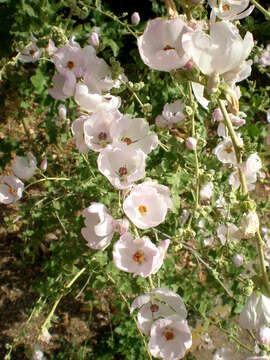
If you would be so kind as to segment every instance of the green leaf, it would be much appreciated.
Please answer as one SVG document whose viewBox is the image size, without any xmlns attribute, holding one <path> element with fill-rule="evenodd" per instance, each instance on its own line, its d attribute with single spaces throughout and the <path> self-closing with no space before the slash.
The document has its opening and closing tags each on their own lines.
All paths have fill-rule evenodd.
<svg viewBox="0 0 270 360">
<path fill-rule="evenodd" d="M 38 94 L 42 93 L 43 90 L 46 82 L 42 73 L 40 69 L 37 69 L 36 72 L 36 74 L 31 77 L 31 82 L 35 89 L 35 90 Z"/>
<path fill-rule="evenodd" d="M 105 38 L 103 39 L 103 43 L 105 46 L 109 46 L 112 49 L 113 53 L 114 56 L 116 57 L 118 55 L 119 51 L 119 47 L 115 41 L 111 39 L 107 38 Z"/>
</svg>

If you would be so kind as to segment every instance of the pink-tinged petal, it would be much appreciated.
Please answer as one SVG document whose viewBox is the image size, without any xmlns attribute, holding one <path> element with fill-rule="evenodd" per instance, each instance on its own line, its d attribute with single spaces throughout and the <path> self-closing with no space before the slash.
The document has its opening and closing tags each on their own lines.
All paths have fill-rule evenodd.
<svg viewBox="0 0 270 360">
<path fill-rule="evenodd" d="M 208 108 L 209 101 L 203 96 L 204 92 L 204 86 L 198 83 L 192 82 L 192 87 L 193 93 L 195 97 L 198 102 L 203 108 L 207 110 Z"/>
<path fill-rule="evenodd" d="M 87 153 L 89 150 L 89 149 L 85 141 L 84 134 L 84 124 L 88 119 L 88 117 L 86 116 L 81 116 L 73 122 L 71 127 L 72 133 L 75 138 L 77 149 L 78 147 L 79 152 L 83 153 Z"/>
<path fill-rule="evenodd" d="M 159 254 L 157 258 L 156 259 L 155 266 L 152 273 L 154 274 L 158 272 L 161 267 L 162 267 L 165 256 L 167 252 L 168 246 L 169 248 L 170 241 L 171 240 L 167 239 L 163 241 L 162 241 L 160 245 L 158 247 Z"/>
<path fill-rule="evenodd" d="M 138 40 L 138 46 L 141 58 L 142 58 L 143 62 L 151 68 L 162 71 L 169 71 L 183 67 L 189 61 L 189 56 L 186 55 L 181 46 L 181 38 L 184 32 L 191 30 L 187 26 L 182 17 L 170 20 L 166 20 L 161 18 L 157 18 L 149 21 L 143 35 Z"/>
<path fill-rule="evenodd" d="M 10 187 L 8 185 L 4 184 L 0 184 L 0 203 L 7 204 L 9 204 L 13 202 L 14 198 L 13 196 L 10 192 Z"/>
</svg>

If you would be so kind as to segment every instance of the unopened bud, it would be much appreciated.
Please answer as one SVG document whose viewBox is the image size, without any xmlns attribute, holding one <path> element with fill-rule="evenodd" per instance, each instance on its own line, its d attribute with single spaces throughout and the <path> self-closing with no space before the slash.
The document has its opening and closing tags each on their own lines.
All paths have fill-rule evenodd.
<svg viewBox="0 0 270 360">
<path fill-rule="evenodd" d="M 269 346 L 270 344 L 270 328 L 265 326 L 262 326 L 259 331 L 259 337 L 258 335 L 259 340 L 262 344 L 267 345 Z"/>
<path fill-rule="evenodd" d="M 99 36 L 96 32 L 92 32 L 90 36 L 90 44 L 94 47 L 98 47 L 99 45 Z"/>
<path fill-rule="evenodd" d="M 235 254 L 233 257 L 233 261 L 236 267 L 238 267 L 242 266 L 244 261 L 243 256 L 239 254 Z"/>
<path fill-rule="evenodd" d="M 192 137 L 188 137 L 186 140 L 186 145 L 189 150 L 194 150 L 196 149 L 197 141 L 196 139 Z"/>
<path fill-rule="evenodd" d="M 192 59 L 190 59 L 186 64 L 185 66 L 186 70 L 190 71 L 193 67 L 194 63 Z"/>
<path fill-rule="evenodd" d="M 58 114 L 60 119 L 65 119 L 66 117 L 67 111 L 65 105 L 61 104 L 58 106 Z"/>
<path fill-rule="evenodd" d="M 140 21 L 140 17 L 138 12 L 134 12 L 131 16 L 131 23 L 134 25 L 138 25 Z"/>
<path fill-rule="evenodd" d="M 46 159 L 43 159 L 40 165 L 40 169 L 43 171 L 46 171 L 47 169 L 48 164 L 47 159 L 47 157 L 44 158 Z"/>
<path fill-rule="evenodd" d="M 247 215 L 246 213 L 243 217 L 241 225 L 241 232 L 243 236 L 243 238 L 248 239 L 254 237 L 256 233 L 259 229 L 259 219 L 257 214 L 256 211 L 249 211 Z"/>
<path fill-rule="evenodd" d="M 220 108 L 216 108 L 213 113 L 213 118 L 215 121 L 219 121 L 218 122 L 223 120 L 223 116 L 222 112 Z"/>
<path fill-rule="evenodd" d="M 215 73 L 209 77 L 207 84 L 207 90 L 208 94 L 211 94 L 216 92 L 218 88 L 220 83 L 219 74 L 215 74 Z"/>
<path fill-rule="evenodd" d="M 128 231 L 129 226 L 129 222 L 128 220 L 124 218 L 125 219 L 120 219 L 115 221 L 114 225 L 115 231 L 116 231 L 121 235 L 122 235 Z"/>
</svg>

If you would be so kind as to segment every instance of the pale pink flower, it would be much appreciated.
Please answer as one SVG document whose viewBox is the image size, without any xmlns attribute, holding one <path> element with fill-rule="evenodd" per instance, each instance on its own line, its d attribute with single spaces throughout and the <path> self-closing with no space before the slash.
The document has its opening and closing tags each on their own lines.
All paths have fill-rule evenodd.
<svg viewBox="0 0 270 360">
<path fill-rule="evenodd" d="M 7 204 L 15 203 L 18 200 L 22 197 L 22 194 L 24 189 L 24 185 L 22 181 L 18 178 L 12 175 L 8 176 L 4 176 L 0 185 L 0 203 Z"/>
<path fill-rule="evenodd" d="M 48 42 L 46 49 L 46 50 L 51 57 L 58 49 L 55 45 L 54 41 L 51 39 L 49 39 Z"/>
<path fill-rule="evenodd" d="M 52 79 L 55 86 L 49 89 L 48 88 L 48 92 L 54 99 L 59 100 L 64 100 L 72 96 L 73 96 L 75 90 L 76 82 L 76 78 L 73 73 L 71 73 L 65 72 L 67 73 L 59 74 L 55 74 Z"/>
<path fill-rule="evenodd" d="M 99 170 L 103 175 L 107 177 L 110 182 L 115 188 L 123 190 L 129 188 L 134 182 L 139 180 L 145 177 L 145 168 L 146 154 L 142 150 L 138 149 L 125 149 L 117 147 L 107 146 L 105 149 L 101 150 L 97 161 Z"/>
<path fill-rule="evenodd" d="M 230 138 L 226 138 L 221 142 L 219 143 L 213 151 L 213 153 L 217 156 L 218 160 L 225 164 L 231 164 L 236 165 L 237 163 L 237 161 L 235 153 L 232 142 Z"/>
<path fill-rule="evenodd" d="M 31 43 L 24 48 L 20 53 L 18 57 L 18 59 L 24 63 L 34 62 L 38 60 L 42 53 L 42 49 L 38 48 L 37 44 L 37 40 L 32 33 L 31 38 Z"/>
<path fill-rule="evenodd" d="M 157 135 L 149 130 L 149 124 L 145 119 L 141 118 L 133 118 L 127 115 L 123 115 L 125 116 L 119 117 L 113 122 L 111 128 L 111 136 L 113 139 L 113 146 L 122 146 L 124 150 L 134 150 L 138 149 L 142 150 L 145 154 L 149 153 L 157 147 L 158 143 L 158 139 Z"/>
<path fill-rule="evenodd" d="M 117 110 L 107 111 L 103 110 L 105 111 L 100 111 L 88 116 L 86 121 L 84 123 L 84 135 L 85 143 L 87 144 L 88 148 L 94 151 L 100 151 L 113 142 L 113 138 L 114 134 L 111 134 L 111 129 L 113 124 L 117 122 L 117 120 L 123 115 Z"/>
<path fill-rule="evenodd" d="M 248 213 L 244 214 L 242 218 L 241 225 L 241 230 L 242 236 L 244 239 L 248 239 L 254 237 L 256 233 L 259 229 L 260 224 L 259 222 L 259 218 L 255 210 L 249 210 Z"/>
<path fill-rule="evenodd" d="M 214 111 L 212 117 L 213 115 L 213 120 L 216 121 L 223 121 L 224 117 L 223 119 L 223 115 L 220 108 L 216 108 Z"/>
<path fill-rule="evenodd" d="M 233 241 L 234 243 L 239 241 L 239 237 L 238 234 L 239 228 L 235 225 L 233 223 L 227 222 L 229 223 L 219 225 L 218 229 L 217 230 L 217 235 L 222 245 L 225 245 L 227 241 L 227 238 L 229 241 Z"/>
<path fill-rule="evenodd" d="M 207 110 L 208 108 L 209 100 L 207 100 L 204 96 L 204 91 L 205 87 L 202 85 L 198 83 L 193 82 L 191 83 L 192 87 L 192 90 L 195 97 L 198 102 L 203 108 Z"/>
<path fill-rule="evenodd" d="M 89 119 L 89 116 L 83 116 L 85 115 L 81 116 L 74 121 L 73 122 L 71 128 L 72 133 L 75 138 L 77 149 L 78 147 L 79 152 L 83 153 L 87 153 L 89 151 L 89 147 L 87 145 L 85 141 L 84 134 L 84 126 L 85 122 Z"/>
<path fill-rule="evenodd" d="M 254 330 L 258 330 L 262 326 L 266 324 L 270 323 L 270 299 L 262 294 L 258 295 L 254 292 L 253 294 L 249 296 L 245 305 L 240 314 L 239 320 L 239 324 L 243 329 Z"/>
<path fill-rule="evenodd" d="M 150 351 L 153 357 L 160 357 L 165 360 L 177 360 L 182 359 L 185 355 L 186 351 L 191 347 L 192 343 L 192 336 L 186 320 L 184 320 L 180 317 L 176 315 L 172 315 L 167 317 L 163 319 L 156 320 L 151 327 L 150 338 L 148 345 Z"/>
<path fill-rule="evenodd" d="M 159 184 L 152 181 L 147 181 L 143 183 L 134 187 L 128 196 L 124 201 L 123 206 L 124 211 L 126 215 L 138 228 L 142 229 L 146 229 L 157 226 L 164 221 L 167 213 L 167 210 L 172 208 L 172 201 L 170 197 L 170 192 L 168 187 Z"/>
<path fill-rule="evenodd" d="M 205 237 L 203 242 L 204 246 L 212 246 L 214 242 L 214 236 L 210 236 L 206 238 Z"/>
<path fill-rule="evenodd" d="M 70 72 L 77 78 L 83 76 L 84 70 L 84 61 L 83 52 L 79 44 L 74 41 L 74 38 L 71 38 L 68 43 L 55 51 L 53 55 L 53 60 L 56 67 L 59 73 L 64 75 L 68 72 Z M 95 53 L 94 48 L 92 53 Z"/>
<path fill-rule="evenodd" d="M 270 346 L 270 328 L 264 325 L 259 329 L 259 333 L 258 338 L 261 343 L 265 345 Z"/>
<path fill-rule="evenodd" d="M 249 4 L 249 0 L 237 0 L 239 1 L 231 0 L 208 0 L 208 2 L 212 9 L 211 18 L 212 21 L 215 21 L 216 16 L 222 20 L 227 20 L 231 21 L 243 19 L 251 14 L 255 6 L 251 6 L 248 8 Z"/>
<path fill-rule="evenodd" d="M 95 112 L 105 110 L 109 111 L 110 110 L 115 110 L 119 108 L 121 104 L 121 98 L 119 97 L 113 96 L 109 94 L 101 95 L 97 93 L 93 93 L 89 91 L 89 88 L 85 85 L 80 83 L 76 85 L 74 98 L 78 105 L 83 109 L 88 112 Z"/>
<path fill-rule="evenodd" d="M 115 229 L 114 224 L 114 220 L 108 212 L 107 208 L 102 204 L 93 202 L 89 207 L 83 210 L 83 215 L 85 219 L 85 227 L 81 229 L 81 233 L 87 242 L 87 245 L 91 248 L 97 250 L 104 250 L 110 243 L 112 239 Z"/>
<path fill-rule="evenodd" d="M 147 277 L 157 272 L 160 267 L 161 267 L 165 253 L 157 247 L 151 241 L 148 237 L 144 237 L 135 239 L 133 237 L 129 232 L 125 232 L 120 238 L 114 245 L 113 256 L 114 262 L 117 268 L 126 272 L 133 273 L 134 276 L 138 276 Z M 160 261 L 160 257 L 162 257 L 162 262 Z"/>
<path fill-rule="evenodd" d="M 242 39 L 237 28 L 232 24 L 225 21 L 221 21 L 211 25 L 210 30 L 210 35 L 207 35 L 205 32 L 201 31 L 190 32 L 183 35 L 182 40 L 182 45 L 186 53 L 192 58 L 203 74 L 210 76 L 215 76 L 215 74 L 223 74 L 240 67 L 241 65 L 246 59 L 250 53 L 254 45 L 252 34 L 247 32 L 244 39 Z"/>
<path fill-rule="evenodd" d="M 28 152 L 26 157 L 16 156 L 13 162 L 12 169 L 13 174 L 19 178 L 23 180 L 28 180 L 35 174 L 37 167 L 37 161 L 34 155 L 30 152 Z"/>
<path fill-rule="evenodd" d="M 185 118 L 184 110 L 186 105 L 179 100 L 177 100 L 172 103 L 166 103 L 163 109 L 162 116 L 159 115 L 156 119 L 156 125 L 160 127 L 166 127 L 170 129 L 176 124 L 182 123 Z"/>
<path fill-rule="evenodd" d="M 131 23 L 134 25 L 138 25 L 140 21 L 140 17 L 138 12 L 134 12 L 131 16 Z"/>
<path fill-rule="evenodd" d="M 92 32 L 90 36 L 90 44 L 94 47 L 98 47 L 99 45 L 99 36 L 97 32 Z"/>
<path fill-rule="evenodd" d="M 137 317 L 139 327 L 145 335 L 150 335 L 150 331 L 152 323 L 157 319 L 166 317 L 172 315 L 177 315 L 183 319 L 181 320 L 185 320 L 187 316 L 186 308 L 182 299 L 179 295 L 170 290 L 166 288 L 157 288 L 150 292 L 150 293 L 139 296 L 135 299 L 131 305 L 131 314 L 137 309 L 139 310 Z"/>
<path fill-rule="evenodd" d="M 143 35 L 138 40 L 138 46 L 141 58 L 146 65 L 153 69 L 161 71 L 169 71 L 181 68 L 187 63 L 191 56 L 186 55 L 181 44 L 181 39 L 184 33 L 193 30 L 187 26 L 183 17 L 180 16 L 174 19 L 168 20 L 161 18 L 157 18 L 149 21 Z"/>
</svg>

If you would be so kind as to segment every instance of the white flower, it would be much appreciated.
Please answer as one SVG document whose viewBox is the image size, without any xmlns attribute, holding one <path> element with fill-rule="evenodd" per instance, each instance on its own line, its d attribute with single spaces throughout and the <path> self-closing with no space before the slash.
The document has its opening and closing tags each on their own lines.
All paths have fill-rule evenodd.
<svg viewBox="0 0 270 360">
<path fill-rule="evenodd" d="M 259 60 L 259 62 L 263 67 L 270 66 L 270 44 L 268 44 L 265 50 L 262 54 L 262 55 Z"/>
<path fill-rule="evenodd" d="M 39 49 L 37 45 L 37 40 L 32 34 L 31 36 L 31 43 L 24 48 L 20 53 L 18 57 L 19 60 L 25 63 L 32 62 L 34 62 L 38 60 L 42 53 L 42 49 Z"/>
<path fill-rule="evenodd" d="M 168 209 L 172 208 L 172 201 L 170 197 L 170 192 L 168 187 L 158 184 L 152 181 L 147 181 L 143 183 L 134 187 L 131 191 L 129 195 L 125 200 L 123 204 L 123 208 L 126 215 L 138 228 L 142 229 L 146 229 L 157 226 L 164 221 L 167 213 Z"/>
<path fill-rule="evenodd" d="M 228 348 L 219 348 L 215 353 L 213 357 L 213 360 L 234 360 L 234 354 L 232 350 Z"/>
<path fill-rule="evenodd" d="M 144 63 L 153 69 L 161 71 L 169 71 L 183 67 L 187 63 L 191 56 L 186 55 L 181 44 L 181 39 L 184 33 L 188 31 L 192 31 L 192 29 L 188 27 L 184 21 L 184 17 L 180 16 L 174 19 L 168 20 L 157 18 L 149 21 L 143 35 L 138 38 L 138 46 L 140 55 Z"/>
<path fill-rule="evenodd" d="M 87 86 L 89 90 L 89 92 L 93 93 L 102 94 L 103 91 L 108 92 L 111 88 L 115 86 L 117 82 L 116 80 L 112 80 L 112 74 L 111 69 L 107 63 L 101 58 L 95 56 L 91 60 L 86 68 L 83 78 L 84 82 Z"/>
<path fill-rule="evenodd" d="M 145 177 L 145 168 L 146 154 L 142 150 L 138 149 L 133 150 L 131 149 L 125 149 L 117 147 L 107 146 L 105 149 L 101 150 L 97 160 L 98 164 L 98 168 L 101 173 L 108 178 L 112 185 L 118 189 L 126 189 L 130 187 L 134 182 L 139 180 Z"/>
<path fill-rule="evenodd" d="M 0 203 L 7 204 L 15 203 L 18 200 L 22 197 L 24 186 L 23 182 L 18 178 L 12 175 L 10 176 L 4 176 L 2 180 L 3 182 L 4 183 L 0 183 Z"/>
<path fill-rule="evenodd" d="M 230 138 L 226 138 L 221 142 L 219 143 L 213 151 L 213 155 L 214 154 L 217 156 L 218 160 L 225 164 L 232 164 L 236 165 L 237 164 L 237 160 L 233 146 L 232 142 Z"/>
<path fill-rule="evenodd" d="M 103 110 L 105 111 L 100 111 L 91 115 L 87 117 L 87 119 L 84 123 L 84 135 L 85 143 L 87 144 L 88 148 L 94 151 L 100 151 L 105 148 L 108 144 L 112 144 L 113 140 L 113 136 L 111 133 L 111 128 L 113 124 L 117 122 L 117 120 L 123 115 L 117 110 L 107 111 Z"/>
<path fill-rule="evenodd" d="M 133 273 L 134 276 L 138 276 L 147 277 L 157 272 L 162 265 L 163 261 L 166 252 L 167 251 L 163 252 L 163 247 L 159 248 L 154 245 L 148 237 L 144 237 L 135 239 L 133 237 L 129 232 L 125 232 L 115 244 L 114 243 L 113 258 L 114 262 L 117 268 L 126 272 Z M 163 259 L 160 262 L 160 256 Z"/>
<path fill-rule="evenodd" d="M 223 246 L 224 245 L 225 245 L 228 239 L 234 242 L 240 241 L 239 240 L 238 234 L 239 228 L 232 223 L 228 222 L 226 225 L 224 224 L 219 225 L 218 229 L 217 230 L 217 235 Z"/>
<path fill-rule="evenodd" d="M 134 25 L 138 25 L 140 21 L 140 17 L 138 12 L 134 12 L 131 16 L 131 23 Z"/>
<path fill-rule="evenodd" d="M 154 357 L 160 357 L 165 360 L 178 360 L 184 357 L 187 350 L 191 347 L 192 343 L 192 336 L 186 320 L 184 320 L 180 317 L 176 315 L 172 315 L 163 319 L 156 320 L 151 327 L 150 338 L 148 345 L 149 349 L 151 353 Z"/>
<path fill-rule="evenodd" d="M 196 139 L 192 137 L 188 137 L 186 140 L 186 146 L 189 150 L 193 150 L 193 151 L 195 150 L 197 145 L 197 141 Z"/>
<path fill-rule="evenodd" d="M 125 150 L 132 150 L 141 149 L 145 154 L 149 153 L 157 147 L 158 143 L 158 138 L 156 134 L 149 131 L 149 124 L 145 119 L 141 118 L 133 118 L 127 115 L 123 115 L 125 116 L 120 117 L 113 122 L 111 128 L 111 136 L 113 139 L 113 146 L 121 146 Z"/>
<path fill-rule="evenodd" d="M 158 116 L 156 119 L 156 125 L 162 127 L 167 127 L 170 129 L 172 128 L 174 124 L 178 124 L 182 122 L 185 118 L 184 110 L 185 108 L 185 104 L 184 104 L 179 100 L 174 101 L 176 102 L 170 103 L 166 103 L 163 110 L 162 115 L 163 116 Z"/>
<path fill-rule="evenodd" d="M 203 244 L 205 245 L 203 246 L 212 246 L 214 241 L 214 237 L 213 236 L 209 236 L 211 237 L 204 238 Z"/>
<path fill-rule="evenodd" d="M 37 161 L 34 155 L 30 152 L 28 152 L 26 157 L 16 156 L 13 163 L 12 167 L 12 171 L 14 175 L 23 180 L 28 180 L 35 174 L 37 167 Z"/>
<path fill-rule="evenodd" d="M 259 229 L 259 219 L 257 214 L 255 210 L 249 212 L 243 216 L 241 224 L 241 233 L 243 234 L 243 238 L 246 239 L 248 239 L 255 236 L 256 233 Z"/>
<path fill-rule="evenodd" d="M 85 227 L 81 229 L 81 233 L 87 242 L 88 246 L 93 249 L 100 250 L 104 250 L 110 243 L 112 239 L 115 230 L 114 225 L 114 220 L 108 212 L 107 208 L 102 204 L 93 202 L 89 207 L 83 210 L 83 215 L 85 218 Z"/>
<path fill-rule="evenodd" d="M 205 87 L 202 85 L 198 83 L 193 82 L 191 83 L 192 87 L 192 90 L 195 97 L 199 104 L 206 110 L 208 109 L 209 100 L 207 100 L 204 96 L 204 91 Z"/>
<path fill-rule="evenodd" d="M 260 342 L 265 345 L 269 346 L 270 344 L 270 328 L 264 325 L 259 329 L 259 333 L 258 337 Z"/>
<path fill-rule="evenodd" d="M 216 16 L 222 20 L 227 20 L 231 21 L 238 20 L 242 19 L 250 15 L 254 8 L 254 6 L 250 6 L 248 9 L 249 4 L 249 0 L 237 0 L 239 1 L 231 0 L 208 0 L 208 2 L 212 9 L 211 17 L 214 22 L 214 17 Z"/>
<path fill-rule="evenodd" d="M 119 108 L 121 104 L 121 98 L 119 97 L 113 96 L 109 94 L 102 95 L 95 93 L 90 92 L 88 86 L 83 84 L 79 83 L 76 85 L 74 98 L 75 100 L 81 108 L 88 112 L 95 112 L 103 110 L 114 110 Z"/>
<path fill-rule="evenodd" d="M 270 298 L 263 295 L 258 295 L 254 293 L 250 296 L 249 296 L 245 305 L 240 314 L 239 321 L 239 325 L 244 329 L 253 330 L 257 330 L 262 326 L 270 322 Z"/>
<path fill-rule="evenodd" d="M 201 31 L 197 31 L 184 34 L 182 40 L 182 45 L 187 54 L 192 58 L 203 74 L 213 76 L 216 74 L 220 74 L 220 75 L 239 68 L 249 55 L 254 45 L 252 35 L 251 33 L 247 32 L 244 39 L 242 39 L 237 28 L 232 24 L 223 20 L 222 22 L 214 23 L 210 28 L 210 36 Z"/>
<path fill-rule="evenodd" d="M 84 134 L 84 125 L 89 118 L 89 116 L 81 116 L 74 121 L 73 122 L 71 128 L 72 133 L 75 138 L 77 149 L 78 147 L 79 152 L 83 153 L 87 153 L 89 150 L 89 149 L 85 141 Z"/>
<path fill-rule="evenodd" d="M 149 335 L 152 323 L 157 319 L 166 317 L 172 315 L 177 315 L 185 321 L 187 314 L 186 308 L 180 296 L 172 291 L 165 288 L 157 288 L 150 292 L 150 293 L 139 296 L 134 300 L 131 306 L 131 313 L 133 313 L 135 309 L 139 309 L 137 318 L 139 327 L 142 332 L 146 335 Z"/>
<path fill-rule="evenodd" d="M 211 199 L 213 195 L 213 192 L 214 186 L 212 182 L 208 182 L 208 183 L 202 185 L 200 189 L 200 198 L 201 200 L 205 200 L 207 201 Z"/>
<path fill-rule="evenodd" d="M 70 73 L 66 72 L 62 74 L 55 74 L 52 79 L 54 84 L 53 88 L 48 89 L 48 92 L 54 99 L 59 100 L 64 100 L 72 96 L 73 96 L 75 89 L 76 82 L 76 78 L 73 73 Z"/>
</svg>

